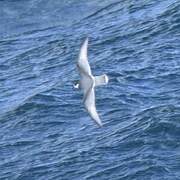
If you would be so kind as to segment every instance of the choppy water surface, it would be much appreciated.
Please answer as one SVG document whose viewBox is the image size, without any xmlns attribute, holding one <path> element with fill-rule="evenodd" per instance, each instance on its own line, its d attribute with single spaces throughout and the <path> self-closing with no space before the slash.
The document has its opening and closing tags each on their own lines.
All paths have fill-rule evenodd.
<svg viewBox="0 0 180 180">
<path fill-rule="evenodd" d="M 98 0 L 87 1 L 83 0 L 55 1 L 32 0 L 26 1 L 0 0 L 0 7 L 0 150 L 0 179 L 44 180 L 99 179 L 117 180 L 122 179 L 160 179 L 173 180 L 180 179 L 180 0 L 144 0 L 140 1 L 132 0 L 123 1 L 109 0 L 102 1 Z M 110 82 L 108 86 L 96 89 L 97 100 L 97 108 L 104 124 L 104 128 L 98 128 L 85 111 L 82 102 L 82 94 L 72 88 L 72 82 L 79 78 L 75 65 L 80 45 L 86 36 L 90 37 L 89 54 L 89 60 L 92 67 L 93 74 L 98 75 L 106 72 L 110 78 Z"/>
</svg>

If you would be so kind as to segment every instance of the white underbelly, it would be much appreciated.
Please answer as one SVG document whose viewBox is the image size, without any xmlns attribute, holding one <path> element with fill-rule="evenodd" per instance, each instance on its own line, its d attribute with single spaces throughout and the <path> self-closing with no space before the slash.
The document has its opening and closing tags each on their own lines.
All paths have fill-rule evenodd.
<svg viewBox="0 0 180 180">
<path fill-rule="evenodd" d="M 90 78 L 91 77 L 82 77 L 80 81 L 80 84 L 81 88 L 84 92 L 88 92 L 87 91 L 94 83 L 94 77 Z"/>
</svg>

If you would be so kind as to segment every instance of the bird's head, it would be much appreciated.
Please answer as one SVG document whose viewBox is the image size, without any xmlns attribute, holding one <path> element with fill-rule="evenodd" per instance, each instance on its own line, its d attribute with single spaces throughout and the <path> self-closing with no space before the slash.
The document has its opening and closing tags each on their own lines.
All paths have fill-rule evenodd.
<svg viewBox="0 0 180 180">
<path fill-rule="evenodd" d="M 80 88 L 79 83 L 79 81 L 77 79 L 75 82 L 74 80 L 73 86 L 75 89 L 79 89 Z"/>
</svg>

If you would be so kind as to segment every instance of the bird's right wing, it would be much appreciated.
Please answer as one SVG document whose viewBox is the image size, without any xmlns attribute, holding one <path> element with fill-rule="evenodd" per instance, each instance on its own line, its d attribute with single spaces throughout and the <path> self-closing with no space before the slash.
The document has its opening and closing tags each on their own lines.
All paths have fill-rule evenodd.
<svg viewBox="0 0 180 180">
<path fill-rule="evenodd" d="M 93 86 L 91 86 L 88 91 L 87 91 L 85 95 L 84 100 L 85 107 L 93 120 L 95 120 L 96 123 L 100 126 L 102 126 L 102 123 L 97 112 L 95 104 L 95 94 Z"/>
<path fill-rule="evenodd" d="M 83 72 L 84 75 L 91 76 L 91 71 L 90 66 L 88 61 L 88 57 L 87 53 L 88 49 L 88 38 L 86 38 L 86 39 L 81 47 L 78 60 L 77 65 L 77 66 L 79 70 L 81 76 Z"/>
</svg>

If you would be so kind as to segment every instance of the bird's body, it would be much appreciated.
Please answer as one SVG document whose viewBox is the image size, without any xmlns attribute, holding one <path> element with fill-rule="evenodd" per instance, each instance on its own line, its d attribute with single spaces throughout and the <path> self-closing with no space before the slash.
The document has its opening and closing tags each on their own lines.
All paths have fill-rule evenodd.
<svg viewBox="0 0 180 180">
<path fill-rule="evenodd" d="M 80 50 L 79 56 L 77 64 L 78 70 L 81 78 L 79 82 L 75 87 L 83 90 L 83 102 L 85 106 L 86 109 L 92 118 L 99 126 L 102 126 L 102 123 L 96 110 L 95 99 L 95 94 L 94 87 L 97 86 L 105 84 L 109 83 L 108 82 L 108 78 L 106 75 L 96 76 L 94 77 L 91 72 L 90 66 L 89 66 L 87 53 L 88 43 L 88 39 L 86 39 L 82 46 Z"/>
</svg>

